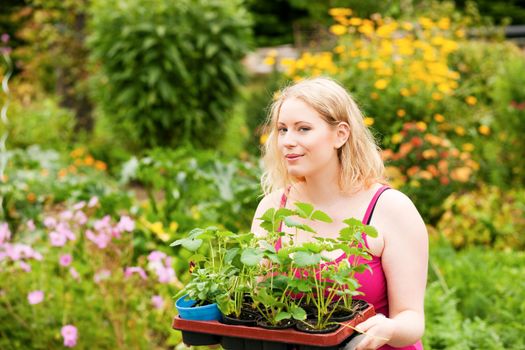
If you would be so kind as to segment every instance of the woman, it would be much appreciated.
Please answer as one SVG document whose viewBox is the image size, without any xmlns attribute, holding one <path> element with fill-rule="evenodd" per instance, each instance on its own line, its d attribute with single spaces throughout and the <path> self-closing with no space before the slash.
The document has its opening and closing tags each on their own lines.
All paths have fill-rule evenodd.
<svg viewBox="0 0 525 350">
<path fill-rule="evenodd" d="M 365 334 L 355 349 L 423 349 L 420 340 L 424 331 L 424 297 L 428 258 L 428 244 L 427 233 L 423 220 L 409 198 L 400 192 L 385 186 L 384 169 L 379 150 L 370 132 L 364 124 L 361 111 L 346 90 L 333 80 L 326 78 L 316 78 L 302 81 L 283 90 L 272 106 L 268 122 L 269 134 L 264 151 L 265 171 L 262 180 L 265 196 L 259 204 L 253 220 L 252 231 L 260 236 L 265 234 L 258 219 L 268 208 L 291 205 L 296 202 L 306 202 L 327 213 L 335 220 L 331 223 L 308 222 L 321 236 L 335 238 L 340 229 L 344 227 L 343 220 L 350 217 L 361 218 L 378 230 L 379 236 L 365 241 L 374 258 L 369 263 L 373 273 L 366 272 L 357 276 L 361 286 L 362 298 L 374 306 L 378 314 L 358 325 L 357 329 Z M 294 243 L 302 243 L 312 239 L 311 234 L 299 231 Z M 342 251 L 330 254 L 334 260 L 342 255 Z M 282 226 L 285 233 L 292 229 Z"/>
</svg>

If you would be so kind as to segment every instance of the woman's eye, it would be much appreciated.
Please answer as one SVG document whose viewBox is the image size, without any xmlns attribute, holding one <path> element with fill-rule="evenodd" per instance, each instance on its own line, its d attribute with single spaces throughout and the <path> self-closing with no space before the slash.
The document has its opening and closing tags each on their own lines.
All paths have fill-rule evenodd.
<svg viewBox="0 0 525 350">
<path fill-rule="evenodd" d="M 299 128 L 299 131 L 303 132 L 311 130 L 309 127 L 303 127 Z"/>
<path fill-rule="evenodd" d="M 278 133 L 281 134 L 285 133 L 287 130 L 286 128 L 281 127 L 279 128 L 278 129 Z"/>
</svg>

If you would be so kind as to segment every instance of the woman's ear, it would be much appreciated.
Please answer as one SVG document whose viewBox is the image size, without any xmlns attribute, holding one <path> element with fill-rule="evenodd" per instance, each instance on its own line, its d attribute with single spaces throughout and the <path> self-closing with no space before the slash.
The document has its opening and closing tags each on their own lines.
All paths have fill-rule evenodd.
<svg viewBox="0 0 525 350">
<path fill-rule="evenodd" d="M 335 143 L 336 149 L 337 149 L 341 148 L 347 141 L 350 135 L 350 128 L 347 122 L 341 122 L 337 125 L 336 130 L 336 145 Z"/>
</svg>

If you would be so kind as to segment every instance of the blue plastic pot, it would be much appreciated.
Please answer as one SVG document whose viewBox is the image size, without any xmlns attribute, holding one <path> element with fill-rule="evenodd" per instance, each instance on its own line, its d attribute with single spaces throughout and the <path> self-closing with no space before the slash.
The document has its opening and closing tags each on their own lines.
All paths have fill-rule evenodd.
<svg viewBox="0 0 525 350">
<path fill-rule="evenodd" d="M 196 303 L 196 301 L 188 298 L 186 294 L 176 301 L 175 305 L 178 311 L 179 315 L 182 319 L 198 321 L 202 321 L 221 320 L 222 316 L 216 304 L 211 304 L 203 306 L 194 306 Z"/>
</svg>

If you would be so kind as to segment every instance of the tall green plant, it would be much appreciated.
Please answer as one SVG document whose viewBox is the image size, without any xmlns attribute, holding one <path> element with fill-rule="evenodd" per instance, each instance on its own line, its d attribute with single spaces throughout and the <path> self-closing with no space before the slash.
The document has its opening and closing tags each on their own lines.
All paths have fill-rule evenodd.
<svg viewBox="0 0 525 350">
<path fill-rule="evenodd" d="M 90 9 L 90 22 L 91 34 L 89 38 L 93 61 L 101 66 L 101 75 L 94 82 L 96 94 L 103 103 L 104 110 L 112 117 L 122 131 L 126 132 L 139 145 L 150 146 L 163 145 L 176 146 L 186 142 L 202 147 L 216 145 L 244 75 L 240 60 L 246 52 L 251 33 L 249 17 L 240 0 L 229 1 L 207 0 L 190 1 L 148 0 L 130 0 L 115 2 L 94 0 Z"/>
</svg>

